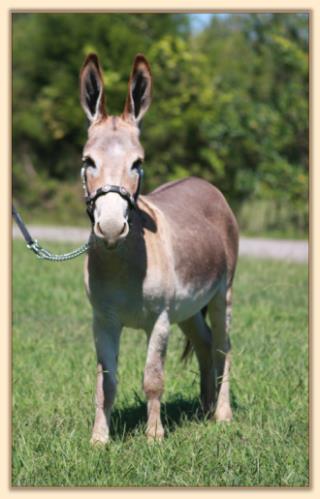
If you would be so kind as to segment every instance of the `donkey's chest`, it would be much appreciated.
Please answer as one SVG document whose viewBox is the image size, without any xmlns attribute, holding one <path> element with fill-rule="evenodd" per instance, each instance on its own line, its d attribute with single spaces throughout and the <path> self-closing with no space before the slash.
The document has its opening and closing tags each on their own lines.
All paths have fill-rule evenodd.
<svg viewBox="0 0 320 499">
<path fill-rule="evenodd" d="M 90 294 L 90 298 L 93 308 L 106 316 L 117 317 L 122 324 L 127 327 L 147 329 L 152 322 L 154 318 L 158 316 L 165 306 L 166 299 L 163 293 L 154 293 L 151 289 L 147 289 L 124 286 L 123 282 L 121 285 L 111 287 L 106 284 L 99 287 L 99 290 L 91 290 Z"/>
<path fill-rule="evenodd" d="M 116 316 L 124 326 L 138 328 L 147 328 L 152 321 L 170 301 L 171 295 L 170 286 L 166 280 L 166 276 L 158 269 L 151 272 L 138 266 L 132 265 L 128 269 L 124 266 L 111 265 L 109 264 L 103 268 L 95 268 L 90 266 L 90 261 L 85 271 L 85 280 L 87 292 L 94 309 L 105 315 Z"/>
</svg>

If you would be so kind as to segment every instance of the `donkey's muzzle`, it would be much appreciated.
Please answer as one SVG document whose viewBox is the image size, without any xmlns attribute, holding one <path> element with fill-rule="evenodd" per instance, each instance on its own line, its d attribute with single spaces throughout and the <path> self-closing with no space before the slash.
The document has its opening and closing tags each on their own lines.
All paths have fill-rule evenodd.
<svg viewBox="0 0 320 499">
<path fill-rule="evenodd" d="M 115 193 L 120 195 L 124 199 L 128 202 L 128 206 L 132 209 L 136 207 L 136 201 L 135 196 L 131 195 L 124 187 L 114 185 L 106 184 L 106 185 L 98 189 L 94 192 L 85 198 L 87 206 L 87 212 L 90 219 L 93 224 L 94 222 L 94 213 L 96 202 L 100 197 L 110 193 Z"/>
<path fill-rule="evenodd" d="M 94 225 L 94 232 L 96 236 L 103 239 L 109 249 L 113 249 L 122 241 L 126 238 L 129 232 L 129 225 L 127 220 L 125 220 L 122 226 L 119 231 L 119 225 L 109 224 L 103 224 L 98 221 Z"/>
<path fill-rule="evenodd" d="M 107 196 L 101 197 L 97 200 L 95 207 L 94 214 L 93 229 L 95 234 L 98 238 L 103 239 L 108 248 L 115 248 L 119 243 L 125 239 L 129 232 L 129 223 L 128 218 L 130 209 L 129 209 L 128 204 L 125 199 L 117 195 L 117 193 L 111 193 Z"/>
</svg>

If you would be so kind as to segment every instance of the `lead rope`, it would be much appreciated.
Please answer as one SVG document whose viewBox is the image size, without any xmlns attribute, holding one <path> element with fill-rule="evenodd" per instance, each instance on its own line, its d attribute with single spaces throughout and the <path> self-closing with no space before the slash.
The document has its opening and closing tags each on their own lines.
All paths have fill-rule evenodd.
<svg viewBox="0 0 320 499">
<path fill-rule="evenodd" d="M 37 256 L 38 258 L 55 262 L 61 262 L 70 260 L 79 256 L 82 254 L 87 252 L 90 246 L 89 242 L 86 243 L 72 251 L 59 255 L 55 254 L 48 250 L 42 247 L 37 241 L 32 238 L 23 221 L 22 218 L 15 208 L 16 207 L 12 206 L 12 214 L 19 228 L 22 233 L 27 244 L 27 248 L 31 249 Z"/>
<path fill-rule="evenodd" d="M 22 218 L 13 205 L 12 206 L 12 214 L 19 228 L 22 233 L 27 244 L 27 248 L 31 249 L 37 256 L 38 258 L 51 261 L 57 262 L 61 262 L 70 260 L 79 256 L 87 252 L 90 246 L 89 241 L 78 248 L 72 251 L 60 255 L 52 253 L 52 252 L 42 247 L 38 242 L 32 238 L 24 223 Z M 86 178 L 85 169 L 84 166 L 81 170 L 81 179 L 85 197 L 87 199 L 89 195 L 86 183 Z M 139 181 L 137 191 L 135 195 L 135 201 L 137 200 L 141 187 L 141 183 L 143 174 L 143 170 L 141 168 L 139 176 Z"/>
<path fill-rule="evenodd" d="M 33 251 L 39 258 L 55 262 L 61 262 L 70 260 L 75 258 L 87 252 L 89 248 L 89 243 L 86 243 L 72 251 L 62 254 L 55 254 L 46 249 L 41 247 L 37 240 L 34 240 L 32 244 L 26 246 Z"/>
</svg>

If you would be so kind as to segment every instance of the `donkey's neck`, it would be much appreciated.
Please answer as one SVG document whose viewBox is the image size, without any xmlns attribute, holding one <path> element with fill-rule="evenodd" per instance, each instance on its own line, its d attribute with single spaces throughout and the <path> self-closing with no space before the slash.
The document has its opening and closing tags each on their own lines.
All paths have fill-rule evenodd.
<svg viewBox="0 0 320 499">
<path fill-rule="evenodd" d="M 146 266 L 146 253 L 145 232 L 148 230 L 154 230 L 155 223 L 147 213 L 140 209 L 136 209 L 132 214 L 130 225 L 130 230 L 127 238 L 114 249 L 109 249 L 103 239 L 95 236 L 93 229 L 91 235 L 90 256 L 103 264 L 104 269 L 112 273 L 117 273 L 125 267 L 130 267 L 133 272 L 135 268 L 139 268 L 141 273 L 143 266 Z"/>
</svg>

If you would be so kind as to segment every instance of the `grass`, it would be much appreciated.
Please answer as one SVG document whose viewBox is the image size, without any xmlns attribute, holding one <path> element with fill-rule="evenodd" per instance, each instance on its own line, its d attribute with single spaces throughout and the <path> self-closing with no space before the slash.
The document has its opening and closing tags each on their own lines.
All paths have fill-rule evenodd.
<svg viewBox="0 0 320 499">
<path fill-rule="evenodd" d="M 91 332 L 91 311 L 86 299 L 82 282 L 82 258 L 63 264 L 38 261 L 20 242 L 15 242 L 13 249 L 12 430 L 12 486 L 33 486 L 146 487 L 150 486 L 201 487 L 271 486 L 306 487 L 309 482 L 308 443 L 308 348 L 307 325 L 307 266 L 298 264 L 240 259 L 235 285 L 232 335 L 233 345 L 233 359 L 231 385 L 234 419 L 230 425 L 216 424 L 202 418 L 199 408 L 199 378 L 195 358 L 186 367 L 176 361 L 183 348 L 183 336 L 174 325 L 169 344 L 166 368 L 166 386 L 162 414 L 167 436 L 163 443 L 148 445 L 145 438 L 146 406 L 141 385 L 146 349 L 145 334 L 141 331 L 125 330 L 122 339 L 119 363 L 119 387 L 112 422 L 112 443 L 104 449 L 92 448 L 89 443 L 94 413 L 95 358 Z M 50 248 L 62 250 L 62 246 L 50 244 Z"/>
</svg>

